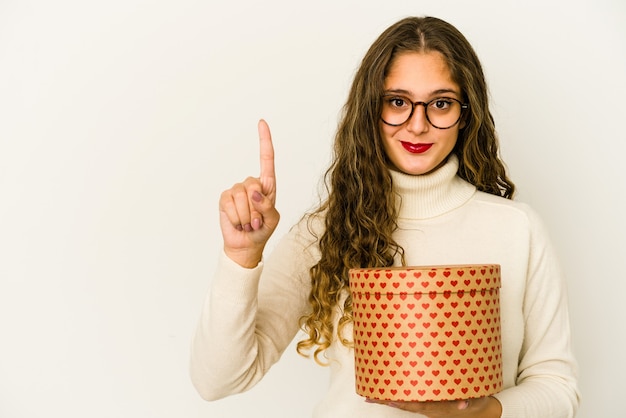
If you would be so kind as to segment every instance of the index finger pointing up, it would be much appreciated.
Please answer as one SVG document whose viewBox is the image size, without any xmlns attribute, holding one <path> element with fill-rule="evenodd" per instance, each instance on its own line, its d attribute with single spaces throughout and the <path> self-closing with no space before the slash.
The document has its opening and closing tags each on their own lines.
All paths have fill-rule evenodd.
<svg viewBox="0 0 626 418">
<path fill-rule="evenodd" d="M 275 202 L 276 189 L 276 180 L 274 162 L 274 151 L 269 127 L 265 120 L 261 119 L 258 124 L 258 129 L 260 144 L 260 179 L 262 186 L 262 192 L 274 202 Z"/>
</svg>

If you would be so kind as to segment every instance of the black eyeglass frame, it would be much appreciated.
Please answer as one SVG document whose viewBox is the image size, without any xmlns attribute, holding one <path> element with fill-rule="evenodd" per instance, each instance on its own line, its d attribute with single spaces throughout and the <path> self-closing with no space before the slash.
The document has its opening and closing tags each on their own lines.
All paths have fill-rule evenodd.
<svg viewBox="0 0 626 418">
<path fill-rule="evenodd" d="M 420 105 L 424 106 L 425 110 L 425 116 L 430 125 L 437 129 L 443 129 L 441 130 L 449 129 L 456 125 L 461 119 L 465 110 L 469 108 L 469 103 L 464 103 L 459 100 L 455 98 L 447 97 L 438 97 L 431 100 L 427 102 L 419 101 L 413 102 L 409 100 L 405 97 L 397 95 L 390 94 L 383 96 L 383 101 L 387 98 L 398 98 L 406 100 L 407 102 L 411 104 L 412 108 L 407 118 L 404 122 L 397 124 L 392 124 L 384 120 L 381 113 L 381 119 L 386 125 L 396 127 L 402 126 L 410 120 L 414 113 L 416 106 Z M 428 115 L 428 106 L 432 103 L 439 100 L 451 100 L 457 102 L 461 107 L 458 119 L 448 127 L 440 127 L 433 124 Z"/>
</svg>

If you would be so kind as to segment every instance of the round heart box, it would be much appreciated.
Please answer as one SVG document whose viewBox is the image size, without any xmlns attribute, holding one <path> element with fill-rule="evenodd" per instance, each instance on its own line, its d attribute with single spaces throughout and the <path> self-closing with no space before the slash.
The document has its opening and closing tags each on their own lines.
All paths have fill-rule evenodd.
<svg viewBox="0 0 626 418">
<path fill-rule="evenodd" d="M 349 276 L 353 307 L 356 390 L 359 395 L 374 399 L 408 401 L 437 401 L 476 398 L 492 395 L 502 390 L 502 368 L 499 288 L 500 284 L 500 266 L 496 264 L 350 269 Z"/>
</svg>

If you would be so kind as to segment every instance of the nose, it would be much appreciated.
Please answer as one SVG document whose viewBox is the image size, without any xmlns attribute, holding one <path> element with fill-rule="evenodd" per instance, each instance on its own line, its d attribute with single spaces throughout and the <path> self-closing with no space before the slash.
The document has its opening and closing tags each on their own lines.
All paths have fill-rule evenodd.
<svg viewBox="0 0 626 418">
<path fill-rule="evenodd" d="M 413 134 L 418 135 L 428 131 L 430 125 L 426 116 L 426 108 L 420 103 L 415 104 L 413 113 L 409 119 L 406 124 L 406 129 Z"/>
</svg>

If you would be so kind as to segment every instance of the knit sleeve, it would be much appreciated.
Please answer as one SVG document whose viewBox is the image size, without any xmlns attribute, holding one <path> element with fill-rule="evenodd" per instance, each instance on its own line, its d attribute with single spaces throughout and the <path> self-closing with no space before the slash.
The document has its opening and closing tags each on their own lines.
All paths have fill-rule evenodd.
<svg viewBox="0 0 626 418">
<path fill-rule="evenodd" d="M 257 384 L 285 350 L 299 330 L 299 319 L 306 312 L 309 289 L 308 271 L 313 259 L 311 239 L 301 226 L 296 226 L 281 240 L 266 261 L 251 269 L 242 268 L 222 253 L 209 291 L 205 300 L 199 321 L 191 345 L 190 372 L 192 382 L 199 393 L 205 400 L 214 400 L 245 391 Z"/>
<path fill-rule="evenodd" d="M 579 402 L 579 394 L 577 386 L 577 367 L 570 345 L 570 327 L 566 286 L 556 255 L 541 221 L 533 211 L 528 209 L 531 236 L 528 274 L 523 302 L 524 332 L 524 340 L 519 357 L 516 386 L 505 390 L 495 396 L 503 406 L 502 418 L 574 418 Z"/>
</svg>

